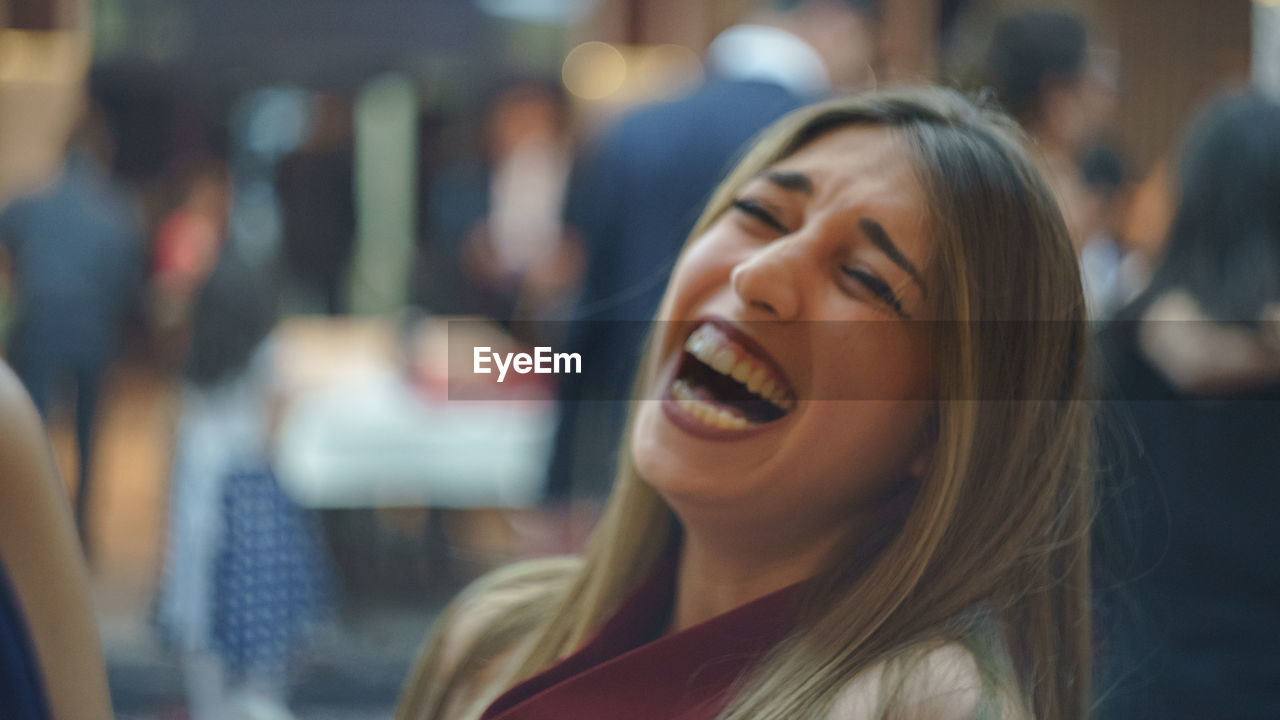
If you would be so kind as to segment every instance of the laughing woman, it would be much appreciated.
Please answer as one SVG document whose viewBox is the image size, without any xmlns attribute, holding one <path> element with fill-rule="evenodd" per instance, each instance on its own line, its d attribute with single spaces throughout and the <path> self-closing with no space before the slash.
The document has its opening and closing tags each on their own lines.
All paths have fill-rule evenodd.
<svg viewBox="0 0 1280 720">
<path fill-rule="evenodd" d="M 674 269 L 642 362 L 613 495 L 583 558 L 535 561 L 497 571 L 475 583 L 446 610 L 406 686 L 397 717 L 404 720 L 640 719 L 1080 718 L 1087 715 L 1089 646 L 1087 547 L 1089 418 L 1083 399 L 1084 311 L 1076 263 L 1060 212 L 1024 153 L 1013 125 L 947 90 L 883 92 L 799 110 L 770 129 L 714 195 Z"/>
</svg>

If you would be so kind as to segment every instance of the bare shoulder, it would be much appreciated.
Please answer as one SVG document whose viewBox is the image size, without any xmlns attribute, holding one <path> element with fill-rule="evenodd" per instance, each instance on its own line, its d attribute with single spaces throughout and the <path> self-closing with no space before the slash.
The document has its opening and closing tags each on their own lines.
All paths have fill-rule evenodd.
<svg viewBox="0 0 1280 720">
<path fill-rule="evenodd" d="M 7 461 L 17 459 L 19 455 L 31 453 L 31 441 L 40 439 L 41 435 L 39 419 L 18 379 L 7 365 L 0 361 L 0 457 Z"/>
<path fill-rule="evenodd" d="M 567 589 L 582 562 L 576 557 L 562 557 L 528 561 L 498 569 L 478 579 L 455 598 L 436 621 L 405 684 L 396 714 L 397 720 L 442 720 L 462 715 L 497 677 L 500 670 L 537 623 L 548 615 Z"/>
<path fill-rule="evenodd" d="M 90 606 L 89 580 L 72 523 L 69 503 L 57 474 L 39 416 L 13 372 L 0 361 L 0 559 L 22 611 L 40 665 L 44 686 L 54 717 L 107 718 L 111 716 L 105 672 L 97 630 Z"/>
<path fill-rule="evenodd" d="M 887 703 L 895 709 L 893 716 L 923 720 L 974 720 L 983 704 L 983 678 L 977 661 L 972 652 L 959 642 L 947 642 L 917 649 L 898 660 L 877 663 L 855 677 L 837 699 L 828 720 L 877 720 Z M 996 716 L 1003 720 L 1023 720 L 1014 703 L 1001 700 Z"/>
<path fill-rule="evenodd" d="M 39 550 L 36 538 L 26 535 L 28 531 L 37 532 L 52 521 L 55 525 L 63 518 L 55 517 L 65 502 L 40 419 L 19 381 L 8 366 L 0 361 L 0 478 L 4 478 L 0 485 L 0 560 L 18 562 L 28 554 Z"/>
</svg>

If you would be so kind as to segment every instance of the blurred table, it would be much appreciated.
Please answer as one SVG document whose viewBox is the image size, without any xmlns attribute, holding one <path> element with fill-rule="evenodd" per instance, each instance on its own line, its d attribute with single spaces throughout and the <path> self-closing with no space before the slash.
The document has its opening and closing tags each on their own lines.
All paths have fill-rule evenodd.
<svg viewBox="0 0 1280 720">
<path fill-rule="evenodd" d="M 497 508 L 530 507 L 540 502 L 556 424 L 554 403 L 549 400 L 448 401 L 442 378 L 448 371 L 439 364 L 447 354 L 444 320 L 427 320 L 402 333 L 396 321 L 383 319 L 292 318 L 279 329 L 278 367 L 288 398 L 276 438 L 276 466 L 282 485 L 297 501 L 312 508 L 359 508 L 405 506 L 444 508 Z"/>
</svg>

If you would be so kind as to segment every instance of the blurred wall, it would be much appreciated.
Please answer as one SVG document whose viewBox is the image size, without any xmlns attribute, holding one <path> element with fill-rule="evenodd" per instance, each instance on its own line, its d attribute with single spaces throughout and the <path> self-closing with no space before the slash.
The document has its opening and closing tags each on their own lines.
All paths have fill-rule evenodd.
<svg viewBox="0 0 1280 720">
<path fill-rule="evenodd" d="M 1090 0 L 1081 4 L 1096 17 L 1103 40 L 1110 40 L 1121 54 L 1121 96 L 1118 111 L 1118 140 L 1135 172 L 1144 175 L 1160 159 L 1175 151 L 1186 126 L 1200 105 L 1226 85 L 1246 83 L 1250 72 L 1252 10 L 1250 0 L 1220 0 L 1211 3 L 1200 0 Z"/>
<path fill-rule="evenodd" d="M 701 53 L 718 33 L 738 21 L 752 9 L 766 3 L 761 0 L 707 0 L 700 2 L 685 0 L 601 0 L 587 20 L 580 26 L 581 40 L 601 40 L 607 42 L 629 44 L 650 44 L 675 43 Z M 939 0 L 881 0 L 883 53 L 881 73 L 891 81 L 913 81 L 932 80 L 936 75 L 936 48 Z"/>
<path fill-rule="evenodd" d="M 1119 85 L 1113 140 L 1135 176 L 1144 177 L 1158 161 L 1173 152 L 1196 109 L 1211 95 L 1228 84 L 1245 82 L 1249 73 L 1251 46 L 1251 9 L 1250 0 L 1122 0 L 968 0 L 953 33 L 946 40 L 946 79 L 970 88 L 978 83 L 995 19 L 1006 12 L 1024 8 L 1063 8 L 1080 13 L 1088 22 L 1100 48 L 1118 51 Z"/>
<path fill-rule="evenodd" d="M 1280 100 L 1280 0 L 1258 0 L 1254 3 L 1253 20 L 1254 27 L 1253 74 L 1255 85 L 1273 98 Z"/>
</svg>

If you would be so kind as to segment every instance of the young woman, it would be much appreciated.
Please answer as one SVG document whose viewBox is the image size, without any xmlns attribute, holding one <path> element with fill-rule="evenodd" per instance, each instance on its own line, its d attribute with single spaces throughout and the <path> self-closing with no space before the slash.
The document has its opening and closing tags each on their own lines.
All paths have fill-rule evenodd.
<svg viewBox="0 0 1280 720">
<path fill-rule="evenodd" d="M 1089 673 L 1087 538 L 1089 417 L 1083 402 L 1084 310 L 1076 262 L 1060 212 L 1027 158 L 1013 126 L 947 90 L 920 89 L 838 100 L 798 111 L 773 125 L 715 194 L 677 264 L 642 362 L 613 496 L 583 558 L 540 561 L 498 571 L 470 587 L 443 616 L 402 697 L 398 718 L 860 718 L 1084 717 Z"/>
<path fill-rule="evenodd" d="M 222 254 L 193 299 L 181 408 L 177 424 L 165 564 L 153 619 L 164 640 L 181 654 L 190 716 L 195 720 L 234 718 L 292 718 L 286 703 L 292 656 L 326 614 L 327 577 L 322 552 L 308 518 L 279 488 L 271 468 L 270 436 L 281 399 L 273 335 L 276 318 L 274 294 L 265 279 L 228 249 Z"/>
</svg>

